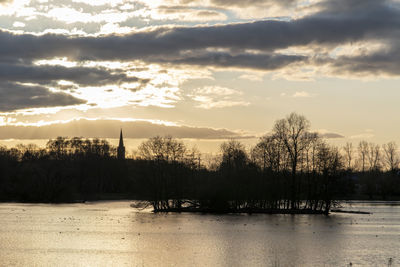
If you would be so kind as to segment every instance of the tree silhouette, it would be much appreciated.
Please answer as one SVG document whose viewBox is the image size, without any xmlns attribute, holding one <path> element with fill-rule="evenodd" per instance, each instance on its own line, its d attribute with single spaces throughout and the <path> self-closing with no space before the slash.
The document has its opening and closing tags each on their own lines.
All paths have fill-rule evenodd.
<svg viewBox="0 0 400 267">
<path fill-rule="evenodd" d="M 341 154 L 338 148 L 328 145 L 324 139 L 316 133 L 310 132 L 310 123 L 304 116 L 293 113 L 283 119 L 276 121 L 271 133 L 260 138 L 257 144 L 247 151 L 243 144 L 236 140 L 228 140 L 220 145 L 220 154 L 212 158 L 212 164 L 207 164 L 207 159 L 195 148 L 190 149 L 181 141 L 170 136 L 157 136 L 144 141 L 139 147 L 136 159 L 117 160 L 117 150 L 105 140 L 93 139 L 58 137 L 48 141 L 45 148 L 30 144 L 7 148 L 0 145 L 0 200 L 36 202 L 69 202 L 96 199 L 139 199 L 153 206 L 155 211 L 241 212 L 294 213 L 328 213 L 337 200 L 346 198 L 395 199 L 400 197 L 400 184 L 397 172 L 400 159 L 398 153 L 396 144 L 392 142 L 383 145 L 383 149 L 378 145 L 363 141 L 358 144 L 358 153 L 354 153 L 351 143 L 345 144 Z"/>
</svg>

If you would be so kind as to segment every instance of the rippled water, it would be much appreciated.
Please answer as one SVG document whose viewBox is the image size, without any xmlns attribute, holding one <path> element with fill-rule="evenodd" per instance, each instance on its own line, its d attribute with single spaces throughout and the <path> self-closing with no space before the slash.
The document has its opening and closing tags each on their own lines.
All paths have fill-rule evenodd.
<svg viewBox="0 0 400 267">
<path fill-rule="evenodd" d="M 148 211 L 139 211 L 130 207 L 130 202 L 97 202 L 99 203 L 56 205 L 26 204 L 0 204 L 0 266 L 347 266 L 350 262 L 355 266 L 387 266 L 391 257 L 392 266 L 400 266 L 400 202 L 383 203 L 375 202 L 354 202 L 348 209 L 370 211 L 372 215 L 358 214 L 333 214 L 327 217 L 322 215 L 212 215 L 190 214 L 153 214 Z"/>
</svg>

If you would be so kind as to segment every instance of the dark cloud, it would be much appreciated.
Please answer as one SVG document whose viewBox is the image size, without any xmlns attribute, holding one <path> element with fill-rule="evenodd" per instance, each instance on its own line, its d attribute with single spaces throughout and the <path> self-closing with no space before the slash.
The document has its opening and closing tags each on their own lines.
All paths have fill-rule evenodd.
<svg viewBox="0 0 400 267">
<path fill-rule="evenodd" d="M 293 5 L 299 2 L 299 0 L 210 0 L 211 6 L 224 7 L 233 7 L 231 6 L 237 7 L 246 8 L 254 6 L 281 6 L 288 7 Z M 187 4 L 195 2 L 197 2 L 197 0 L 181 0 L 180 2 L 183 4 Z"/>
<path fill-rule="evenodd" d="M 379 8 L 383 5 L 390 5 L 390 0 L 325 0 L 316 3 L 312 6 L 319 8 L 321 13 L 334 13 L 341 12 L 339 13 L 348 12 L 353 12 L 356 10 L 364 11 L 362 10 L 372 10 L 377 7 Z"/>
<path fill-rule="evenodd" d="M 20 109 L 43 107 L 66 106 L 80 104 L 85 103 L 85 101 L 64 93 L 52 92 L 46 88 L 41 86 L 29 86 L 12 83 L 4 82 L 6 83 L 0 83 L 0 111 L 3 112 L 12 111 Z"/>
<path fill-rule="evenodd" d="M 200 56 L 190 57 L 184 57 L 181 59 L 174 60 L 169 62 L 181 64 L 206 65 L 210 66 L 223 67 L 251 68 L 254 69 L 273 70 L 281 68 L 292 63 L 303 61 L 307 58 L 303 56 L 293 56 L 287 55 L 273 54 L 269 55 L 263 54 L 249 54 L 231 55 L 227 53 L 209 53 Z"/>
<path fill-rule="evenodd" d="M 339 57 L 333 61 L 331 60 L 324 60 L 333 67 L 333 72 L 336 74 L 357 74 L 361 76 L 366 75 L 383 75 L 396 76 L 400 75 L 400 43 L 388 48 L 383 48 L 377 51 L 370 53 L 361 54 L 356 56 L 343 56 Z"/>
<path fill-rule="evenodd" d="M 112 73 L 108 70 L 103 68 L 73 67 L 69 67 L 48 65 L 32 65 L 10 64 L 0 63 L 0 82 L 5 81 L 26 82 L 42 84 L 50 84 L 61 80 L 65 80 L 73 82 L 79 85 L 92 86 L 96 85 L 97 86 L 109 84 L 119 84 L 123 82 L 137 82 L 144 84 L 148 82 L 148 80 L 142 79 L 135 77 L 129 77 L 121 71 L 119 73 L 114 70 L 112 71 L 118 73 Z"/>
<path fill-rule="evenodd" d="M 123 122 L 116 120 L 98 120 L 94 121 L 82 119 L 63 124 L 54 124 L 40 127 L 28 126 L 0 126 L 0 139 L 46 139 L 53 138 L 57 136 L 67 136 L 71 137 L 76 136 L 90 137 L 107 138 L 118 138 L 118 129 L 123 128 L 125 138 L 147 138 L 158 135 L 170 135 L 177 138 L 213 139 L 244 138 L 244 136 L 225 129 L 218 129 L 194 127 L 182 126 L 167 126 L 143 121 L 129 122 Z"/>
<path fill-rule="evenodd" d="M 233 6 L 243 7 L 260 6 L 270 5 L 289 6 L 293 5 L 299 1 L 297 0 L 211 0 L 211 3 L 218 6 L 230 7 Z"/>
<path fill-rule="evenodd" d="M 292 62 L 304 61 L 305 63 L 316 62 L 304 57 L 276 54 L 277 50 L 298 46 L 312 45 L 318 48 L 334 48 L 339 45 L 356 42 L 377 41 L 384 42 L 390 47 L 398 45 L 400 34 L 400 11 L 397 3 L 383 0 L 330 0 L 318 4 L 319 12 L 295 20 L 283 21 L 270 20 L 222 25 L 187 27 L 163 27 L 148 31 L 144 31 L 123 35 L 112 35 L 97 37 L 69 37 L 65 35 L 48 34 L 40 36 L 36 36 L 28 34 L 16 35 L 4 31 L 0 33 L 0 62 L 19 61 L 28 62 L 35 59 L 50 58 L 64 56 L 74 60 L 120 60 L 124 61 L 141 60 L 149 62 L 165 62 L 229 67 L 263 69 L 272 70 L 284 67 Z M 214 0 L 222 4 L 228 4 L 236 1 Z M 106 78 L 111 80 L 124 78 L 118 76 Z M 225 53 L 216 53 L 217 49 L 222 49 Z M 389 55 L 386 60 L 394 61 Z M 287 5 L 294 1 L 284 1 Z M 253 3 L 260 2 L 255 0 L 248 1 Z M 362 60 L 358 60 L 359 64 L 363 64 Z M 254 50 L 259 52 L 254 55 Z M 347 62 L 343 58 L 343 64 Z M 356 69 L 357 66 L 348 69 Z"/>
</svg>

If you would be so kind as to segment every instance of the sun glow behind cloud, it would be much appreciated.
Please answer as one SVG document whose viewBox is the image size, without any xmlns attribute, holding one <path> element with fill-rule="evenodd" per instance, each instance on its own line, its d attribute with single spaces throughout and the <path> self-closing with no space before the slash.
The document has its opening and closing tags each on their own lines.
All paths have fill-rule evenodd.
<svg viewBox="0 0 400 267">
<path fill-rule="evenodd" d="M 33 63 L 39 66 L 48 65 L 55 66 L 59 65 L 67 67 L 75 67 L 77 66 L 95 68 L 105 68 L 111 72 L 120 70 L 124 70 L 128 77 L 137 77 L 144 80 L 150 80 L 147 84 L 142 85 L 140 82 L 130 83 L 122 83 L 118 85 L 112 84 L 104 86 L 94 86 L 88 87 L 78 86 L 69 81 L 62 80 L 57 83 L 60 85 L 69 85 L 75 87 L 71 93 L 74 96 L 86 100 L 88 104 L 77 107 L 78 109 L 85 110 L 92 108 L 109 108 L 132 105 L 145 106 L 157 106 L 167 108 L 172 108 L 176 102 L 181 99 L 179 85 L 189 79 L 201 77 L 208 77 L 209 71 L 193 71 L 182 69 L 166 68 L 160 65 L 154 64 L 149 65 L 139 61 L 133 62 L 103 61 L 91 61 L 77 62 L 71 61 L 65 58 L 56 58 L 48 60 L 38 60 Z"/>
<path fill-rule="evenodd" d="M 47 59 L 37 60 L 32 63 L 35 65 L 41 66 L 42 65 L 51 65 L 53 66 L 58 65 L 68 67 L 75 67 L 81 64 L 78 63 L 80 62 L 69 61 L 67 57 L 64 57 L 60 58 Z"/>
<path fill-rule="evenodd" d="M 72 61 L 65 57 L 59 58 L 37 60 L 33 62 L 34 65 L 42 67 L 51 66 L 61 66 L 72 69 L 77 67 L 106 69 L 110 73 L 122 72 L 129 78 L 141 79 L 136 82 L 123 82 L 116 84 L 108 84 L 100 86 L 86 86 L 80 85 L 70 80 L 59 80 L 47 89 L 52 92 L 60 92 L 67 93 L 74 97 L 84 100 L 87 103 L 74 106 L 75 110 L 85 112 L 94 109 L 107 109 L 123 107 L 147 107 L 152 106 L 164 108 L 173 108 L 177 102 L 182 99 L 182 92 L 180 88 L 181 84 L 191 79 L 211 79 L 211 72 L 206 69 L 191 69 L 176 67 L 172 68 L 158 64 L 149 64 L 139 61 L 130 62 L 112 61 Z M 61 107 L 32 108 L 22 109 L 14 111 L 0 113 L 9 117 L 8 122 L 2 121 L 3 125 L 8 125 L 11 118 L 21 117 L 22 116 L 26 119 L 36 117 L 41 114 L 65 114 L 71 107 L 67 106 Z M 50 120 L 55 116 L 50 116 L 49 120 L 43 120 L 28 122 L 21 122 L 21 125 L 45 125 L 53 123 L 53 121 L 59 122 L 61 120 Z"/>
</svg>

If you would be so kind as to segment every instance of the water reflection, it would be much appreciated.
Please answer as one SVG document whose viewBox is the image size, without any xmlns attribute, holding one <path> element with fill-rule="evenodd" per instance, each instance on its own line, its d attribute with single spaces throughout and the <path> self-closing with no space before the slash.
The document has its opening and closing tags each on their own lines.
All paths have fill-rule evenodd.
<svg viewBox="0 0 400 267">
<path fill-rule="evenodd" d="M 102 202 L 82 204 L 55 205 L 0 204 L 0 266 L 172 266 L 340 266 L 345 266 L 352 262 L 353 266 L 387 266 L 390 257 L 394 266 L 400 262 L 400 256 L 398 250 L 400 246 L 400 202 L 391 202 L 389 206 L 383 203 L 353 202 L 347 209 L 370 211 L 374 214 L 334 214 L 329 217 L 318 215 L 219 215 L 183 214 L 153 214 L 147 211 L 139 212 L 129 207 L 130 202 Z"/>
</svg>

